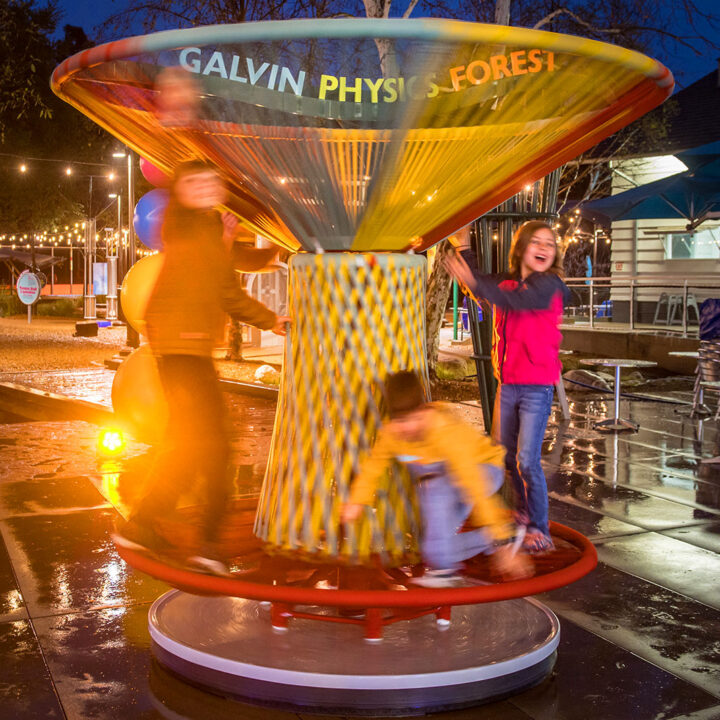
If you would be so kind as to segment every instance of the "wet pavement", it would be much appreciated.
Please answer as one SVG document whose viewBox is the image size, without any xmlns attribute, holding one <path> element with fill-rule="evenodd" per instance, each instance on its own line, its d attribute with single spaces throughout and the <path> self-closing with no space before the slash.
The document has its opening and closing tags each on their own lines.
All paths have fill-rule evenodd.
<svg viewBox="0 0 720 720">
<path fill-rule="evenodd" d="M 116 371 L 106 368 L 97 367 L 79 370 L 34 371 L 26 372 L 8 372 L 0 373 L 0 382 L 7 382 L 14 383 L 19 385 L 69 396 L 74 398 L 97 403 L 109 408 L 112 406 L 111 399 L 111 388 Z"/>
<path fill-rule="evenodd" d="M 641 424 L 638 434 L 607 435 L 592 430 L 592 422 L 613 408 L 606 399 L 586 395 L 571 402 L 572 420 L 564 423 L 554 412 L 544 447 L 552 519 L 578 529 L 593 540 L 600 558 L 598 569 L 578 582 L 540 597 L 559 615 L 562 627 L 558 661 L 552 676 L 535 689 L 487 706 L 433 716 L 450 720 L 652 720 L 720 720 L 720 465 L 703 464 L 699 460 L 720 454 L 717 423 L 692 421 L 675 412 L 676 406 L 656 402 L 622 401 L 622 414 Z M 0 659 L 0 718 L 29 718 L 247 718 L 255 720 L 314 717 L 310 714 L 255 708 L 194 689 L 165 671 L 152 660 L 147 625 L 148 606 L 168 587 L 127 567 L 119 558 L 108 535 L 115 518 L 138 491 L 152 452 L 140 443 L 131 444 L 123 458 L 110 461 L 97 457 L 95 425 L 78 422 L 0 423 Z M 274 409 L 271 402 L 229 394 L 237 486 L 242 493 L 257 490 L 270 440 Z"/>
</svg>

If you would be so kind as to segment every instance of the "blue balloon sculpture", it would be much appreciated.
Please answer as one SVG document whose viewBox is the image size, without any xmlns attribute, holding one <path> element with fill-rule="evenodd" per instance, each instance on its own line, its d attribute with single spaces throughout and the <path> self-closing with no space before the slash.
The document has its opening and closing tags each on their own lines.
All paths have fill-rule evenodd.
<svg viewBox="0 0 720 720">
<path fill-rule="evenodd" d="M 157 188 L 150 191 L 140 198 L 134 210 L 133 223 L 136 235 L 145 246 L 152 250 L 162 250 L 161 228 L 169 198 L 169 193 L 166 189 Z"/>
</svg>

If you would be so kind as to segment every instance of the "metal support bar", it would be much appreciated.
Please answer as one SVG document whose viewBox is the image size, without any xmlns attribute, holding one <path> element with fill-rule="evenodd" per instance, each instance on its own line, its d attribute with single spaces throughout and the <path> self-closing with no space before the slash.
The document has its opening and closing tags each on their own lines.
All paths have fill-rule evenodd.
<svg viewBox="0 0 720 720">
<path fill-rule="evenodd" d="M 569 406 L 565 391 L 564 384 L 562 376 L 555 385 L 559 403 L 561 408 L 562 414 L 564 420 L 570 420 L 570 413 Z"/>
<path fill-rule="evenodd" d="M 614 404 L 614 417 L 594 424 L 594 429 L 600 430 L 619 431 L 628 430 L 637 432 L 639 428 L 638 424 L 631 421 L 623 419 L 619 417 L 620 408 L 621 386 L 621 367 L 616 364 L 615 369 Z"/>
<path fill-rule="evenodd" d="M 458 341 L 458 313 L 459 291 L 458 285 L 457 281 L 453 279 L 453 324 L 453 340 Z"/>
</svg>

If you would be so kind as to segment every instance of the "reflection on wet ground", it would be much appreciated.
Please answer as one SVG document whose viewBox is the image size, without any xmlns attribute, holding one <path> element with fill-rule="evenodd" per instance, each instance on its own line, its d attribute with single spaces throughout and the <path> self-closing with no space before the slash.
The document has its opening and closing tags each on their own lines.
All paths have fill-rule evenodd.
<svg viewBox="0 0 720 720">
<path fill-rule="evenodd" d="M 449 720 L 545 720 L 720 719 L 720 466 L 700 461 L 720 454 L 717 423 L 693 421 L 675 411 L 676 406 L 656 402 L 622 401 L 621 414 L 641 424 L 639 433 L 617 435 L 596 433 L 592 423 L 613 409 L 604 398 L 585 397 L 572 401 L 572 419 L 566 423 L 554 411 L 544 447 L 552 519 L 584 532 L 597 546 L 601 565 L 589 577 L 541 597 L 561 618 L 562 634 L 557 666 L 551 678 L 532 690 L 479 709 L 436 715 Z M 0 424 L 0 654 L 4 670 L 0 686 L 0 716 L 11 718 L 251 718 L 259 720 L 312 717 L 308 714 L 253 708 L 192 688 L 160 668 L 152 659 L 146 619 L 149 605 L 167 587 L 124 566 L 108 537 L 114 519 L 140 489 L 153 449 L 133 442 L 121 458 L 109 461 L 96 456 L 96 427 L 82 422 Z M 227 394 L 237 491 L 245 495 L 257 492 L 269 446 L 275 407 L 267 401 Z M 62 393 L 55 380 L 46 379 L 44 389 Z"/>
<path fill-rule="evenodd" d="M 115 371 L 105 368 L 97 368 L 80 370 L 36 371 L 28 372 L 0 373 L 0 382 L 8 382 L 33 388 L 65 395 L 111 407 L 110 394 Z"/>
</svg>

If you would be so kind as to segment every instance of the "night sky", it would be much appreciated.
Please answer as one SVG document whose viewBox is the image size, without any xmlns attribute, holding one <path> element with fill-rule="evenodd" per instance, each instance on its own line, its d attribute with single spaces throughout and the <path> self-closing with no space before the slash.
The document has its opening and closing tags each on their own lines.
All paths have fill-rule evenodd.
<svg viewBox="0 0 720 720">
<path fill-rule="evenodd" d="M 109 16 L 115 13 L 125 5 L 124 0 L 59 0 L 58 5 L 64 15 L 59 24 L 60 29 L 65 24 L 77 25 L 84 28 L 89 37 L 95 39 L 101 36 L 95 28 Z M 654 56 L 669 67 L 676 76 L 678 88 L 684 87 L 705 75 L 716 67 L 720 53 L 699 57 L 689 48 L 679 48 L 677 53 L 671 56 L 658 49 Z M 720 21 L 720 7 L 717 0 L 696 0 L 699 6 L 709 12 L 713 11 Z M 674 30 L 679 34 L 691 31 L 680 27 Z M 138 28 L 138 34 L 142 29 Z"/>
</svg>

